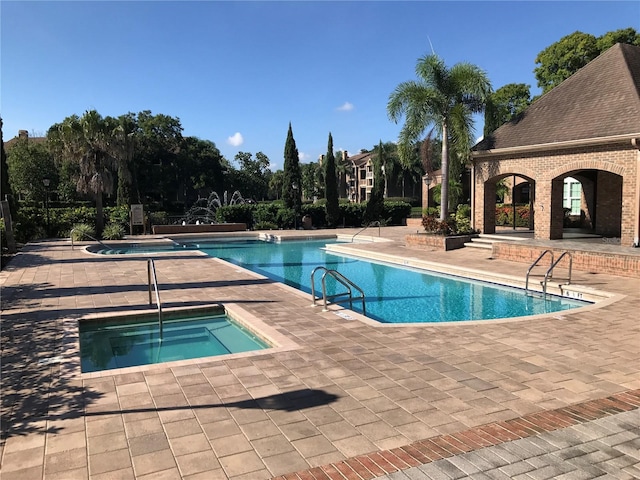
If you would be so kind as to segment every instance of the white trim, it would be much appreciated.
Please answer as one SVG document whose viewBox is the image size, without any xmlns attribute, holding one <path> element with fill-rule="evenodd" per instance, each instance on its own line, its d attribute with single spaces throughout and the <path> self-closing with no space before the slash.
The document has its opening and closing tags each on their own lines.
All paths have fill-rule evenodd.
<svg viewBox="0 0 640 480">
<path fill-rule="evenodd" d="M 489 150 L 477 151 L 472 151 L 472 157 L 482 157 L 501 154 L 529 152 L 554 150 L 575 147 L 601 145 L 630 142 L 632 146 L 637 148 L 640 143 L 640 132 L 633 134 L 628 134 L 594 138 L 574 140 L 567 141 L 533 145 L 520 146 Z"/>
</svg>

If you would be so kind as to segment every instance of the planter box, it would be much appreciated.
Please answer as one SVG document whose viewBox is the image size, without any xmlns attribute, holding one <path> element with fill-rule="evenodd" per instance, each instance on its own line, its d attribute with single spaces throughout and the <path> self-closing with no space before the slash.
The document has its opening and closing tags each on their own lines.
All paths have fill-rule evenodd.
<svg viewBox="0 0 640 480">
<path fill-rule="evenodd" d="M 153 225 L 152 230 L 154 234 L 170 234 L 193 233 L 229 232 L 241 231 L 245 231 L 247 228 L 245 223 L 221 223 L 219 224 L 203 224 L 197 225 L 193 224 L 183 225 Z"/>
<path fill-rule="evenodd" d="M 472 235 L 466 235 L 446 236 L 423 233 L 418 234 L 410 234 L 405 237 L 405 242 L 408 247 L 415 248 L 434 248 L 447 251 L 456 249 L 463 248 L 465 243 L 471 242 Z"/>
</svg>

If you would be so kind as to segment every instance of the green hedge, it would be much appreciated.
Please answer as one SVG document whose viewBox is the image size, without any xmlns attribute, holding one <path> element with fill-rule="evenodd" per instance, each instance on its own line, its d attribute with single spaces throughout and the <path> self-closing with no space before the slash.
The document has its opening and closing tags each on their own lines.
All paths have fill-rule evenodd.
<svg viewBox="0 0 640 480">
<path fill-rule="evenodd" d="M 222 206 L 217 209 L 216 214 L 216 220 L 221 223 L 245 223 L 248 229 L 253 228 L 253 213 L 255 208 L 255 204 L 236 204 L 234 205 Z"/>
<path fill-rule="evenodd" d="M 411 214 L 411 204 L 405 202 L 395 201 L 384 201 L 383 216 L 387 225 L 403 225 L 405 221 Z"/>
<path fill-rule="evenodd" d="M 61 238 L 68 237 L 74 225 L 79 224 L 86 224 L 92 226 L 95 230 L 96 222 L 96 208 L 84 206 L 76 207 L 49 208 L 49 227 L 47 236 L 47 214 L 46 209 L 39 207 L 33 207 L 21 206 L 14 220 L 14 229 L 17 242 L 25 243 L 32 240 L 49 237 L 54 238 Z M 103 210 L 105 226 L 112 224 L 117 225 L 126 231 L 129 231 L 129 210 L 127 206 L 105 207 Z"/>
</svg>

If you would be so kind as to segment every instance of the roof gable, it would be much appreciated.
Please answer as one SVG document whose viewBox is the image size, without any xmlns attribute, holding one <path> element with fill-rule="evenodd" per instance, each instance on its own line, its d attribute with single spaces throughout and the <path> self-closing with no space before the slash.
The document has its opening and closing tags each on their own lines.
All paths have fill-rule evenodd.
<svg viewBox="0 0 640 480">
<path fill-rule="evenodd" d="M 640 134 L 640 47 L 626 44 L 616 44 L 534 102 L 518 118 L 503 125 L 474 147 L 476 151 L 504 149 L 601 138 L 622 135 Z"/>
</svg>

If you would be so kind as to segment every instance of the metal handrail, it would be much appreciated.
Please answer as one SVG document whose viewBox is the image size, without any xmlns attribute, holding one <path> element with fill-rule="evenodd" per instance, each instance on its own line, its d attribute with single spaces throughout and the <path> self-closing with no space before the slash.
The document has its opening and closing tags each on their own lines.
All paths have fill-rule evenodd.
<svg viewBox="0 0 640 480">
<path fill-rule="evenodd" d="M 368 228 L 372 226 L 378 226 L 379 231 L 378 234 L 379 238 L 380 236 L 380 229 L 381 225 L 380 221 L 373 221 L 375 222 L 371 222 L 359 231 L 352 236 L 351 241 L 352 243 L 354 239 L 357 235 L 358 235 L 364 231 Z"/>
<path fill-rule="evenodd" d="M 160 336 L 161 342 L 163 338 L 163 326 L 162 307 L 160 299 L 154 260 L 149 258 L 147 261 L 148 285 L 149 301 L 149 305 L 153 305 L 152 296 L 152 290 L 151 292 L 152 280 L 155 291 L 156 304 L 158 309 L 158 317 Z"/>
<path fill-rule="evenodd" d="M 568 251 L 564 251 L 554 263 L 550 266 L 545 275 L 543 287 L 543 291 L 546 298 L 547 290 L 547 282 L 549 278 L 551 278 L 553 270 L 559 263 L 563 258 L 564 256 L 569 255 L 569 260 L 568 277 L 566 285 L 568 285 L 571 283 L 572 269 L 572 254 Z"/>
<path fill-rule="evenodd" d="M 554 262 L 554 255 L 553 251 L 547 249 L 543 251 L 533 263 L 532 263 L 528 269 L 526 274 L 525 293 L 528 292 L 529 278 L 531 271 L 540 261 L 546 254 L 550 254 L 551 256 L 551 264 L 555 263 Z"/>
<path fill-rule="evenodd" d="M 362 302 L 362 306 L 363 314 L 366 314 L 366 309 L 365 296 L 364 292 L 360 287 L 336 270 L 328 269 L 323 266 L 318 266 L 311 272 L 311 290 L 313 302 L 312 306 L 316 306 L 315 283 L 314 278 L 316 271 L 320 270 L 324 271 L 323 275 L 321 279 L 323 304 L 324 304 L 323 311 L 327 311 L 327 300 L 334 300 L 348 295 L 350 309 L 353 309 L 353 294 L 352 289 L 357 290 L 360 294 L 360 298 Z M 337 294 L 328 296 L 326 292 L 326 278 L 328 274 L 347 289 L 347 292 Z"/>
<path fill-rule="evenodd" d="M 81 236 L 87 237 L 95 241 L 104 247 L 108 249 L 111 249 L 111 247 L 105 244 L 99 240 L 88 234 L 84 232 L 81 231 L 79 232 Z M 72 246 L 72 251 L 74 248 L 74 242 L 73 235 L 74 231 L 77 231 L 77 228 L 73 228 L 70 233 L 70 237 Z"/>
</svg>

